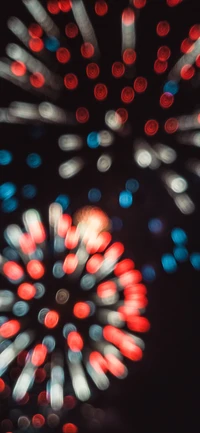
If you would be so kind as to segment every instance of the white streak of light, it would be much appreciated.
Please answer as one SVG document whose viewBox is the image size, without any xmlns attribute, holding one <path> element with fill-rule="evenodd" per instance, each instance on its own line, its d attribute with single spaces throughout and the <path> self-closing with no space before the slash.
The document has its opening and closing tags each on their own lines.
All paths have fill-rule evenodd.
<svg viewBox="0 0 200 433">
<path fill-rule="evenodd" d="M 62 210 L 62 206 L 58 203 L 52 203 L 49 208 L 49 224 L 52 229 L 53 227 L 54 236 L 57 232 L 57 228 L 59 220 L 63 212 Z"/>
<path fill-rule="evenodd" d="M 11 291 L 5 290 L 0 290 L 0 312 L 6 311 L 10 311 L 15 301 L 15 297 L 13 293 Z"/>
<path fill-rule="evenodd" d="M 64 163 L 60 165 L 59 169 L 59 173 L 62 178 L 67 179 L 72 177 L 79 173 L 82 169 L 84 165 L 82 158 L 75 157 Z"/>
<path fill-rule="evenodd" d="M 195 208 L 195 206 L 193 202 L 187 194 L 179 194 L 181 195 L 177 195 L 174 199 L 174 201 L 176 205 L 183 214 L 188 215 L 194 212 Z"/>
<path fill-rule="evenodd" d="M 69 134 L 65 134 L 67 135 L 61 135 L 63 136 L 59 137 L 58 143 L 60 148 L 64 151 L 75 151 L 81 149 L 83 145 L 83 141 L 81 137 L 77 135 Z"/>
<path fill-rule="evenodd" d="M 30 39 L 30 35 L 29 35 L 27 27 L 25 26 L 21 20 L 16 17 L 10 17 L 7 24 L 9 29 L 25 46 L 29 47 L 28 43 Z"/>
<path fill-rule="evenodd" d="M 106 375 L 103 371 L 103 369 L 101 374 L 96 372 L 92 366 L 91 367 L 90 363 L 87 363 L 86 368 L 88 373 L 95 384 L 99 390 L 103 390 L 101 391 L 108 389 L 110 383 L 109 380 Z"/>
<path fill-rule="evenodd" d="M 51 375 L 50 394 L 50 400 L 52 409 L 57 411 L 61 409 L 63 405 L 63 397 L 64 393 L 63 389 L 64 381 L 64 372 L 63 368 L 59 365 L 54 365 L 51 371 Z"/>
<path fill-rule="evenodd" d="M 40 120 L 40 116 L 38 110 L 38 106 L 34 104 L 32 104 L 21 102 L 17 102 L 17 101 L 11 103 L 9 109 L 9 114 L 14 117 L 27 120 Z"/>
<path fill-rule="evenodd" d="M 30 345 L 31 341 L 32 341 L 31 334 L 27 332 L 18 335 L 13 343 L 10 344 L 0 355 L 0 376 L 4 375 L 3 374 L 7 369 L 10 363 L 17 357 L 20 352 Z"/>
<path fill-rule="evenodd" d="M 200 39 L 199 37 L 195 43 L 194 43 L 192 51 L 185 54 L 181 57 L 169 73 L 168 78 L 169 80 L 173 80 L 177 82 L 181 80 L 180 72 L 183 66 L 187 64 L 191 64 L 190 65 L 194 64 L 195 60 L 199 53 L 200 55 Z"/>
<path fill-rule="evenodd" d="M 51 123 L 64 124 L 73 124 L 74 122 L 71 113 L 69 113 L 65 112 L 62 108 L 56 106 L 51 103 L 47 102 L 42 102 L 39 106 L 39 113 L 43 120 Z"/>
<path fill-rule="evenodd" d="M 136 41 L 135 21 L 135 19 L 129 24 L 128 25 L 124 24 L 123 19 L 123 13 L 122 15 L 122 52 L 127 49 L 135 49 Z"/>
<path fill-rule="evenodd" d="M 82 364 L 73 364 L 69 362 L 68 364 L 69 366 L 69 370 L 74 390 L 76 396 L 79 400 L 83 401 L 87 401 L 90 397 L 91 395 L 84 371 L 81 365 Z"/>
<path fill-rule="evenodd" d="M 35 375 L 36 367 L 34 366 L 28 361 L 24 368 L 23 369 L 15 385 L 13 392 L 13 396 L 14 400 L 19 401 L 23 399 L 23 398 L 26 394 L 33 380 Z"/>
<path fill-rule="evenodd" d="M 7 227 L 4 232 L 5 237 L 8 243 L 18 249 L 20 245 L 19 242 L 21 237 L 23 233 L 19 226 L 13 224 L 8 226 Z"/>
<path fill-rule="evenodd" d="M 38 0 L 22 0 L 29 12 L 44 30 L 49 36 L 59 37 L 60 33 L 59 29 L 43 7 Z"/>
<path fill-rule="evenodd" d="M 72 10 L 74 17 L 84 41 L 89 42 L 93 45 L 95 50 L 95 54 L 97 55 L 99 51 L 98 47 L 98 43 L 96 38 L 95 33 L 83 3 L 82 0 L 74 0 L 72 3 Z"/>
</svg>

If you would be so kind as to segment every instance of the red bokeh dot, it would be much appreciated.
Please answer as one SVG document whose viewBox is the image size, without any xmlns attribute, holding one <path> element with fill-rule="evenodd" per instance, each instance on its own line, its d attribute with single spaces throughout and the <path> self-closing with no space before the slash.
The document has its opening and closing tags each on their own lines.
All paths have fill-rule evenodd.
<svg viewBox="0 0 200 433">
<path fill-rule="evenodd" d="M 35 289 L 34 285 L 33 285 L 29 283 L 22 283 L 18 288 L 17 293 L 20 298 L 26 300 L 30 300 L 34 297 L 36 293 L 36 289 Z"/>
<path fill-rule="evenodd" d="M 56 327 L 58 323 L 59 319 L 59 314 L 55 311 L 52 310 L 48 312 L 45 317 L 44 324 L 46 327 L 52 329 Z"/>
<path fill-rule="evenodd" d="M 23 253 L 28 255 L 34 253 L 36 249 L 36 246 L 30 234 L 28 233 L 22 233 L 19 240 L 20 247 L 23 252 Z"/>
<path fill-rule="evenodd" d="M 134 49 L 128 48 L 123 52 L 123 60 L 126 65 L 131 65 L 135 62 L 136 58 L 136 53 Z"/>
<path fill-rule="evenodd" d="M 133 4 L 136 8 L 140 9 L 144 7 L 146 4 L 146 0 L 133 0 Z"/>
<path fill-rule="evenodd" d="M 76 270 L 78 263 L 78 259 L 76 255 L 71 253 L 67 255 L 63 264 L 63 269 L 66 274 L 71 274 Z"/>
<path fill-rule="evenodd" d="M 143 77 L 137 77 L 134 82 L 134 90 L 138 93 L 142 93 L 146 90 L 147 86 L 147 79 Z"/>
<path fill-rule="evenodd" d="M 66 423 L 68 424 L 64 424 L 62 428 L 62 432 L 65 433 L 77 433 L 78 431 L 78 429 L 76 425 L 71 423 Z"/>
<path fill-rule="evenodd" d="M 159 60 L 163 62 L 164 61 L 168 60 L 171 54 L 171 51 L 169 47 L 167 46 L 162 46 L 158 49 L 157 54 L 157 56 Z"/>
<path fill-rule="evenodd" d="M 69 74 L 65 75 L 64 79 L 64 83 L 65 87 L 69 90 L 73 90 L 77 88 L 78 84 L 78 79 L 76 75 L 72 73 L 67 73 Z"/>
<path fill-rule="evenodd" d="M 97 295 L 101 298 L 105 298 L 113 296 L 116 292 L 116 285 L 114 281 L 107 281 L 98 285 L 97 290 Z"/>
<path fill-rule="evenodd" d="M 166 0 L 167 5 L 171 7 L 172 7 L 176 6 L 182 2 L 182 0 Z"/>
<path fill-rule="evenodd" d="M 117 114 L 120 118 L 120 122 L 123 124 L 125 124 L 128 119 L 128 111 L 124 108 L 118 108 L 116 111 Z"/>
<path fill-rule="evenodd" d="M 86 68 L 86 73 L 89 79 L 95 79 L 99 76 L 100 70 L 99 66 L 95 63 L 89 63 Z"/>
<path fill-rule="evenodd" d="M 154 64 L 154 70 L 157 74 L 161 74 L 165 72 L 166 71 L 168 66 L 168 62 L 167 61 L 163 61 L 165 62 L 158 60 L 160 59 L 156 59 L 155 63 Z"/>
<path fill-rule="evenodd" d="M 13 74 L 17 76 L 22 76 L 26 74 L 26 69 L 27 71 L 25 64 L 23 62 L 19 61 L 16 61 L 12 62 L 10 67 Z"/>
<path fill-rule="evenodd" d="M 170 28 L 170 23 L 169 25 L 168 21 L 161 21 L 157 24 L 156 31 L 158 35 L 158 36 L 163 37 L 167 36 L 168 32 L 169 34 Z"/>
<path fill-rule="evenodd" d="M 44 266 L 43 265 L 40 261 L 36 260 L 32 260 L 28 262 L 27 267 L 27 271 L 29 274 L 33 279 L 37 279 L 42 278 L 45 272 Z"/>
<path fill-rule="evenodd" d="M 76 120 L 80 123 L 86 123 L 89 119 L 89 110 L 88 112 L 87 108 L 83 107 L 79 107 L 76 111 Z"/>
<path fill-rule="evenodd" d="M 200 24 L 197 24 L 193 25 L 190 29 L 189 33 L 189 37 L 194 41 L 196 41 L 199 37 L 200 39 Z"/>
<path fill-rule="evenodd" d="M 166 92 L 162 94 L 160 98 L 160 106 L 163 108 L 168 108 L 172 106 L 170 105 L 172 105 L 174 101 L 174 97 L 171 93 L 167 92 Z"/>
<path fill-rule="evenodd" d="M 101 101 L 106 99 L 108 92 L 107 86 L 106 85 L 102 83 L 99 83 L 95 85 L 94 90 L 94 95 L 97 100 Z"/>
<path fill-rule="evenodd" d="M 64 399 L 64 404 L 67 408 L 68 409 L 73 409 L 76 405 L 76 398 L 74 396 L 68 395 L 69 396 L 65 396 Z"/>
<path fill-rule="evenodd" d="M 125 26 L 129 26 L 133 24 L 135 20 L 135 15 L 133 9 L 129 8 L 128 8 L 124 9 L 124 10 L 122 14 L 122 22 Z"/>
<path fill-rule="evenodd" d="M 182 53 L 188 53 L 193 51 L 194 47 L 194 42 L 188 38 L 186 38 L 182 41 L 181 45 L 181 49 L 180 47 Z"/>
<path fill-rule="evenodd" d="M 125 103 L 131 103 L 133 101 L 135 94 L 133 88 L 129 86 L 127 86 L 123 88 L 121 92 L 121 100 Z"/>
<path fill-rule="evenodd" d="M 114 62 L 112 65 L 112 74 L 115 78 L 119 78 L 123 76 L 125 71 L 125 68 L 123 63 L 121 62 Z"/>
<path fill-rule="evenodd" d="M 103 0 L 98 0 L 97 2 L 96 0 L 95 7 L 95 11 L 98 16 L 102 16 L 106 15 L 108 11 L 108 7 L 107 3 Z"/>
<path fill-rule="evenodd" d="M 29 30 L 29 35 L 33 38 L 40 38 L 43 34 L 43 30 L 40 25 L 36 23 L 32 23 L 29 27 L 28 32 Z"/>
<path fill-rule="evenodd" d="M 30 49 L 35 52 L 39 52 L 44 48 L 44 44 L 42 40 L 43 39 L 41 39 L 37 37 L 30 39 L 29 44 Z"/>
<path fill-rule="evenodd" d="M 70 38 L 75 38 L 78 34 L 78 28 L 76 24 L 74 23 L 68 23 L 65 28 L 65 32 L 66 36 L 68 36 Z"/>
<path fill-rule="evenodd" d="M 40 414 L 37 414 L 33 416 L 32 419 L 32 423 L 35 429 L 36 428 L 40 428 L 45 424 L 45 420 L 44 416 Z"/>
<path fill-rule="evenodd" d="M 154 119 L 149 119 L 151 120 L 148 120 L 145 124 L 144 130 L 147 135 L 152 136 L 156 134 L 158 130 L 159 126 L 158 121 Z"/>
<path fill-rule="evenodd" d="M 84 42 L 81 46 L 81 53 L 84 58 L 91 58 L 94 54 L 94 46 L 89 42 Z"/>
<path fill-rule="evenodd" d="M 89 316 L 90 312 L 90 308 L 88 304 L 85 302 L 79 302 L 74 305 L 73 312 L 74 316 L 80 319 L 84 319 Z"/>
<path fill-rule="evenodd" d="M 196 66 L 199 67 L 200 67 L 200 53 L 196 58 Z"/>
<path fill-rule="evenodd" d="M 24 274 L 23 270 L 20 265 L 19 265 L 15 262 L 11 261 L 7 261 L 3 266 L 3 271 L 7 278 L 11 279 L 12 280 L 16 281 L 20 280 L 23 276 Z"/>
<path fill-rule="evenodd" d="M 73 331 L 69 333 L 67 338 L 67 342 L 69 346 L 72 351 L 77 352 L 81 351 L 83 347 L 83 341 L 81 336 L 78 332 L 74 331 Z"/>
<path fill-rule="evenodd" d="M 185 80 L 189 80 L 194 76 L 195 72 L 195 69 L 191 64 L 188 64 L 184 65 L 181 69 L 180 74 L 181 78 Z"/>
<path fill-rule="evenodd" d="M 175 118 L 169 118 L 165 123 L 164 128 L 167 133 L 172 134 L 170 133 L 175 133 L 177 131 L 179 124 L 178 125 L 178 120 Z"/>
<path fill-rule="evenodd" d="M 60 0 L 59 2 L 58 0 L 58 5 L 61 11 L 64 12 L 69 12 L 71 10 L 72 6 L 71 1 L 69 0 Z"/>
<path fill-rule="evenodd" d="M 2 393 L 4 391 L 5 387 L 5 381 L 4 383 L 3 379 L 0 378 L 0 393 Z"/>
<path fill-rule="evenodd" d="M 30 76 L 30 82 L 32 86 L 36 88 L 40 88 L 43 87 L 43 86 L 45 82 L 44 76 L 40 73 L 38 72 L 36 72 Z"/>
<path fill-rule="evenodd" d="M 9 338 L 13 336 L 19 332 L 20 328 L 20 323 L 16 320 L 9 320 L 9 321 L 2 324 L 0 328 L 0 336 L 4 338 Z"/>
<path fill-rule="evenodd" d="M 48 398 L 47 393 L 46 391 L 42 391 L 38 396 L 38 404 L 43 406 L 48 404 Z"/>
<path fill-rule="evenodd" d="M 47 7 L 48 11 L 52 14 L 58 14 L 60 11 L 59 4 L 58 6 L 58 1 L 56 0 L 49 0 L 47 3 Z"/>
<path fill-rule="evenodd" d="M 66 63 L 70 60 L 71 56 L 70 52 L 67 48 L 61 47 L 57 50 L 56 54 L 57 60 L 61 63 L 65 64 Z"/>
</svg>

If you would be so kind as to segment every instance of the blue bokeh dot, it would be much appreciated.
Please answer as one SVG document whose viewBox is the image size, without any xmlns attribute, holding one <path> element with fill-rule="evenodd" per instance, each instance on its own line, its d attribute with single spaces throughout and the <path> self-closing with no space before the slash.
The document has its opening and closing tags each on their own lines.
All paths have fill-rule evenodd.
<svg viewBox="0 0 200 433">
<path fill-rule="evenodd" d="M 177 244 L 185 244 L 187 241 L 187 235 L 185 231 L 183 229 L 179 228 L 174 228 L 171 232 L 171 237 L 174 243 Z"/>
<path fill-rule="evenodd" d="M 119 195 L 119 203 L 122 208 L 128 208 L 132 205 L 133 201 L 133 197 L 131 193 L 128 191 L 122 191 Z"/>
<path fill-rule="evenodd" d="M 125 184 L 126 189 L 132 193 L 134 193 L 138 191 L 139 187 L 139 182 L 135 179 L 128 179 L 126 182 L 126 186 Z"/>
<path fill-rule="evenodd" d="M 161 220 L 157 218 L 152 218 L 154 219 L 149 220 L 148 227 L 150 231 L 151 232 L 155 234 L 158 234 L 162 232 L 163 228 L 163 224 Z"/>
<path fill-rule="evenodd" d="M 164 92 L 171 93 L 173 95 L 174 95 L 178 92 L 179 88 L 179 86 L 177 82 L 170 80 L 171 81 L 166 82 L 163 89 Z"/>
<path fill-rule="evenodd" d="M 195 268 L 193 269 L 200 270 L 200 252 L 193 252 L 190 256 L 190 261 L 192 265 Z"/>
<path fill-rule="evenodd" d="M 13 196 L 16 192 L 16 188 L 15 184 L 14 184 L 10 182 L 7 182 L 1 185 L 0 186 L 0 199 L 7 199 Z"/>
<path fill-rule="evenodd" d="M 100 139 L 99 134 L 98 132 L 91 132 L 87 137 L 87 143 L 90 148 L 96 148 L 98 147 L 100 143 Z"/>
<path fill-rule="evenodd" d="M 22 194 L 24 198 L 31 199 L 35 197 L 37 193 L 37 189 L 34 185 L 30 184 L 26 184 L 28 185 L 24 185 L 22 189 Z"/>
<path fill-rule="evenodd" d="M 168 273 L 174 273 L 177 269 L 177 264 L 175 259 L 173 255 L 171 254 L 164 254 L 161 259 L 162 265 L 164 270 Z"/>
<path fill-rule="evenodd" d="M 27 164 L 30 168 L 37 168 L 41 165 L 42 161 L 42 160 L 39 154 L 35 153 L 30 153 L 32 154 L 29 154 L 26 160 Z"/>
<path fill-rule="evenodd" d="M 47 49 L 48 50 L 52 52 L 56 52 L 59 47 L 60 47 L 60 43 L 58 39 L 54 37 L 50 36 L 45 39 L 45 46 Z"/>
<path fill-rule="evenodd" d="M 142 267 L 142 275 L 144 280 L 150 282 L 154 281 L 156 278 L 156 273 L 154 268 L 150 265 L 146 265 Z"/>
<path fill-rule="evenodd" d="M 62 207 L 64 212 L 67 209 L 70 203 L 70 199 L 69 196 L 64 194 L 59 194 L 61 195 L 58 195 L 55 201 L 57 203 L 59 203 Z"/>
<path fill-rule="evenodd" d="M 183 262 L 187 260 L 189 255 L 188 252 L 188 250 L 183 246 L 176 246 L 173 251 L 174 255 L 176 260 L 180 262 Z"/>
<path fill-rule="evenodd" d="M 2 166 L 10 164 L 12 160 L 12 156 L 11 152 L 10 152 L 6 150 L 0 150 L 0 165 L 4 165 Z"/>
<path fill-rule="evenodd" d="M 100 201 L 101 197 L 101 192 L 100 190 L 96 188 L 92 188 L 88 193 L 88 199 L 92 202 L 94 203 Z"/>
<path fill-rule="evenodd" d="M 13 197 L 3 200 L 1 207 L 2 207 L 2 211 L 5 213 L 10 213 L 14 211 L 18 208 L 18 203 L 19 205 L 17 198 Z"/>
</svg>

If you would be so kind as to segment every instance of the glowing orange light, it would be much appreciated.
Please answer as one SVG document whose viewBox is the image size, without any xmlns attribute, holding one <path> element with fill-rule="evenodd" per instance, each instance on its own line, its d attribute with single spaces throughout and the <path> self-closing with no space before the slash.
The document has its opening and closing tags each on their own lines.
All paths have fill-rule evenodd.
<svg viewBox="0 0 200 433">
<path fill-rule="evenodd" d="M 46 238 L 46 236 L 43 224 L 42 223 L 42 222 L 37 221 L 37 222 L 29 224 L 29 229 L 30 233 L 36 244 L 40 244 L 44 242 Z"/>
<path fill-rule="evenodd" d="M 169 47 L 167 46 L 162 46 L 158 49 L 157 54 L 157 56 L 160 61 L 164 61 L 168 60 L 171 54 L 171 51 Z"/>
<path fill-rule="evenodd" d="M 146 0 L 133 0 L 133 5 L 137 8 L 139 9 L 144 7 L 146 4 Z"/>
<path fill-rule="evenodd" d="M 47 7 L 48 11 L 52 14 L 58 14 L 60 11 L 60 9 L 58 5 L 58 1 L 56 0 L 49 0 L 47 3 Z"/>
<path fill-rule="evenodd" d="M 194 76 L 195 72 L 195 69 L 191 64 L 188 64 L 184 65 L 181 69 L 180 74 L 181 78 L 185 80 L 189 80 Z"/>
<path fill-rule="evenodd" d="M 104 299 L 105 298 L 113 296 L 116 292 L 117 291 L 117 287 L 114 281 L 107 281 L 98 285 L 97 290 L 97 294 L 99 297 Z"/>
<path fill-rule="evenodd" d="M 32 419 L 32 423 L 35 428 L 40 428 L 45 424 L 45 420 L 44 416 L 40 414 L 37 414 L 33 416 Z"/>
<path fill-rule="evenodd" d="M 10 320 L 7 322 L 2 324 L 0 328 L 0 336 L 4 338 L 9 338 L 13 336 L 19 332 L 20 328 L 20 323 L 16 320 Z"/>
<path fill-rule="evenodd" d="M 150 322 L 146 318 L 138 316 L 134 316 L 136 317 L 131 317 L 128 322 L 127 325 L 129 329 L 138 332 L 147 332 L 150 328 Z"/>
<path fill-rule="evenodd" d="M 48 328 L 52 329 L 56 327 L 58 323 L 59 319 L 59 314 L 55 311 L 52 310 L 48 312 L 45 317 L 44 321 L 44 325 Z"/>
<path fill-rule="evenodd" d="M 106 85 L 102 83 L 99 83 L 95 85 L 94 90 L 94 95 L 97 100 L 101 101 L 106 99 L 108 92 L 107 86 Z"/>
<path fill-rule="evenodd" d="M 79 123 L 86 123 L 89 119 L 89 111 L 84 107 L 79 107 L 76 111 L 76 118 Z"/>
<path fill-rule="evenodd" d="M 125 26 L 129 26 L 133 24 L 135 20 L 135 16 L 134 12 L 131 8 L 128 8 L 124 9 L 124 10 L 122 14 L 122 22 Z"/>
<path fill-rule="evenodd" d="M 29 31 L 30 36 L 33 38 L 40 38 L 43 34 L 43 30 L 40 25 L 36 23 L 32 23 L 29 27 L 28 31 Z"/>
<path fill-rule="evenodd" d="M 125 273 L 133 269 L 134 269 L 135 265 L 133 261 L 130 259 L 125 259 L 121 261 L 115 266 L 114 273 L 118 277 Z"/>
<path fill-rule="evenodd" d="M 179 126 L 178 120 L 175 118 L 169 118 L 165 123 L 164 128 L 167 133 L 171 134 L 176 132 Z"/>
<path fill-rule="evenodd" d="M 107 215 L 100 209 L 95 207 L 87 206 L 78 211 L 75 215 L 74 220 L 75 218 L 75 223 L 77 224 L 81 223 L 86 225 L 88 229 L 89 229 L 97 234 L 98 234 L 104 230 L 108 229 L 109 225 L 109 219 Z"/>
<path fill-rule="evenodd" d="M 145 125 L 144 130 L 147 135 L 152 136 L 156 134 L 158 130 L 159 126 L 158 121 L 154 119 L 151 119 L 147 121 Z"/>
<path fill-rule="evenodd" d="M 76 75 L 72 73 L 67 73 L 69 74 L 65 75 L 64 79 L 64 83 L 65 87 L 69 90 L 75 90 L 73 89 L 77 88 L 78 84 L 78 79 Z"/>
<path fill-rule="evenodd" d="M 105 358 L 107 362 L 107 365 L 108 369 L 114 376 L 119 377 L 123 376 L 125 372 L 125 367 L 124 365 L 115 355 L 111 354 L 107 354 L 106 353 Z"/>
<path fill-rule="evenodd" d="M 181 52 L 186 53 L 192 52 L 194 48 L 194 42 L 188 38 L 187 38 L 183 40 L 181 44 Z"/>
<path fill-rule="evenodd" d="M 33 298 L 34 297 L 36 293 L 36 289 L 35 288 L 32 284 L 28 283 L 22 283 L 18 288 L 17 293 L 19 297 L 25 300 L 29 300 Z"/>
<path fill-rule="evenodd" d="M 27 271 L 32 278 L 34 279 L 38 279 L 44 276 L 45 270 L 43 265 L 40 261 L 36 260 L 32 260 L 28 262 L 27 267 Z"/>
<path fill-rule="evenodd" d="M 60 0 L 59 2 L 58 0 L 58 5 L 59 7 L 62 12 L 68 12 L 70 11 L 72 7 L 71 2 L 70 0 Z"/>
<path fill-rule="evenodd" d="M 77 267 L 78 263 L 78 259 L 76 255 L 74 254 L 68 254 L 65 259 L 64 263 L 63 264 L 63 270 L 66 274 L 70 274 L 74 272 Z"/>
<path fill-rule="evenodd" d="M 200 25 L 198 24 L 193 25 L 190 29 L 189 34 L 190 39 L 193 39 L 191 40 L 196 41 L 199 37 L 200 39 Z"/>
<path fill-rule="evenodd" d="M 91 352 L 90 356 L 89 357 L 89 361 L 92 366 L 97 373 L 101 374 L 103 370 L 104 373 L 107 372 L 107 363 L 105 359 L 100 353 L 96 351 L 97 352 Z"/>
<path fill-rule="evenodd" d="M 182 0 L 166 0 L 166 2 L 169 7 L 173 7 L 176 6 L 182 2 Z"/>
<path fill-rule="evenodd" d="M 65 240 L 65 244 L 66 248 L 70 249 L 74 249 L 78 244 L 79 240 L 79 232 L 77 227 L 76 226 L 72 226 L 68 229 Z"/>
<path fill-rule="evenodd" d="M 62 432 L 65 433 L 77 433 L 78 431 L 78 429 L 76 425 L 71 423 L 66 423 L 68 424 L 64 424 L 62 428 Z"/>
<path fill-rule="evenodd" d="M 122 243 L 118 242 L 114 242 L 106 251 L 105 254 L 105 258 L 108 259 L 115 261 L 116 260 L 122 255 L 124 251 L 124 247 Z"/>
<path fill-rule="evenodd" d="M 34 253 L 36 249 L 36 246 L 32 238 L 29 233 L 23 233 L 20 237 L 19 241 L 20 247 L 23 253 L 28 255 Z"/>
<path fill-rule="evenodd" d="M 12 61 L 10 68 L 12 72 L 15 76 L 22 76 L 26 74 L 27 69 L 24 63 L 20 61 L 14 61 L 13 63 Z"/>
<path fill-rule="evenodd" d="M 81 336 L 78 332 L 73 331 L 68 334 L 67 341 L 68 345 L 72 351 L 77 352 L 81 351 L 83 347 L 83 340 Z"/>
<path fill-rule="evenodd" d="M 114 62 L 112 65 L 112 75 L 116 78 L 120 78 L 124 75 L 125 69 L 124 64 L 121 62 Z"/>
<path fill-rule="evenodd" d="M 88 304 L 85 302 L 79 302 L 75 304 L 73 309 L 73 313 L 76 317 L 80 319 L 84 319 L 89 316 L 90 312 L 90 308 Z"/>
<path fill-rule="evenodd" d="M 168 62 L 167 61 L 163 61 L 165 62 L 158 60 L 160 59 L 156 59 L 155 63 L 154 64 L 154 70 L 157 74 L 161 74 L 165 72 L 166 71 L 168 66 Z"/>
<path fill-rule="evenodd" d="M 70 38 L 75 38 L 78 34 L 78 28 L 76 24 L 74 23 L 68 23 L 65 28 L 66 37 L 67 35 Z"/>
<path fill-rule="evenodd" d="M 99 76 L 100 70 L 99 66 L 95 63 L 89 63 L 86 67 L 86 73 L 89 79 L 95 79 Z"/>
<path fill-rule="evenodd" d="M 44 362 L 46 358 L 47 354 L 47 350 L 46 346 L 42 344 L 39 344 L 34 347 L 34 348 L 31 359 L 32 364 L 37 367 L 41 366 Z"/>
<path fill-rule="evenodd" d="M 68 230 L 72 223 L 72 219 L 70 215 L 66 214 L 62 214 L 59 219 L 58 224 L 57 232 L 59 236 L 64 238 L 66 235 Z"/>
<path fill-rule="evenodd" d="M 65 64 L 66 63 L 70 60 L 71 56 L 70 52 L 67 48 L 61 47 L 57 50 L 56 54 L 57 60 L 61 63 Z"/>
<path fill-rule="evenodd" d="M 158 35 L 158 36 L 162 37 L 167 36 L 168 32 L 169 34 L 170 28 L 170 23 L 169 25 L 168 21 L 161 21 L 157 24 L 156 31 Z"/>
<path fill-rule="evenodd" d="M 41 73 L 37 72 L 33 74 L 30 77 L 30 82 L 32 86 L 36 88 L 40 88 L 44 85 L 45 81 L 44 77 Z"/>
<path fill-rule="evenodd" d="M 126 65 L 131 65 L 135 62 L 136 58 L 136 54 L 135 50 L 131 49 L 132 48 L 128 48 L 124 50 L 123 55 L 123 60 Z"/>
<path fill-rule="evenodd" d="M 97 2 L 96 0 L 95 7 L 95 11 L 98 16 L 102 16 L 106 15 L 108 11 L 108 7 L 107 3 L 103 0 L 98 0 Z"/>
<path fill-rule="evenodd" d="M 39 52 L 44 48 L 44 44 L 42 40 L 43 39 L 37 38 L 39 37 L 35 37 L 31 39 L 30 38 L 29 45 L 30 49 L 35 52 Z"/>
<path fill-rule="evenodd" d="M 100 268 L 103 262 L 103 256 L 99 254 L 95 254 L 89 259 L 86 265 L 86 271 L 92 274 L 97 273 Z"/>
<path fill-rule="evenodd" d="M 174 101 L 174 96 L 170 93 L 166 92 L 162 94 L 160 98 L 160 105 L 161 107 L 166 109 L 172 106 L 172 105 Z"/>
<path fill-rule="evenodd" d="M 120 122 L 121 124 L 125 124 L 128 119 L 128 111 L 124 108 L 118 108 L 116 111 L 116 112 L 120 119 Z"/>
<path fill-rule="evenodd" d="M 2 393 L 5 389 L 5 383 L 0 377 L 0 393 Z"/>
<path fill-rule="evenodd" d="M 94 47 L 91 43 L 87 42 L 84 42 L 81 46 L 81 53 L 84 58 L 91 58 L 94 54 Z"/>
<path fill-rule="evenodd" d="M 133 89 L 132 88 L 132 87 L 127 86 L 123 88 L 121 92 L 121 100 L 125 103 L 131 103 L 133 101 L 135 94 Z"/>
</svg>

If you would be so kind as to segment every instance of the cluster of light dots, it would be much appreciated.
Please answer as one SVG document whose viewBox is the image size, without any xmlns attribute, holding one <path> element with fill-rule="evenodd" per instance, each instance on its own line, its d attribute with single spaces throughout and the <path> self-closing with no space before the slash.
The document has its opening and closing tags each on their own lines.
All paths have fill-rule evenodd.
<svg viewBox="0 0 200 433">
<path fill-rule="evenodd" d="M 92 393 L 83 369 L 84 363 L 88 374 L 98 388 L 104 391 L 109 385 L 109 374 L 123 379 L 127 374 L 127 369 L 123 360 L 139 361 L 143 355 L 144 344 L 139 335 L 149 330 L 150 325 L 148 319 L 143 316 L 147 303 L 147 291 L 142 281 L 142 274 L 136 269 L 132 259 L 126 258 L 124 246 L 120 241 L 113 242 L 110 231 L 111 223 L 108 217 L 101 209 L 89 206 L 78 211 L 73 218 L 62 210 L 69 204 L 69 196 L 59 195 L 49 209 L 49 230 L 53 232 L 54 265 L 49 268 L 47 256 L 52 252 L 48 245 L 49 234 L 42 222 L 39 213 L 33 209 L 22 214 L 26 231 L 15 225 L 8 226 L 5 231 L 6 246 L 0 259 L 0 270 L 7 283 L 8 289 L 0 291 L 1 305 L 0 330 L 2 350 L 0 356 L 0 393 L 3 398 L 11 394 L 20 406 L 29 402 L 34 381 L 44 389 L 37 395 L 38 407 L 51 407 L 54 412 L 45 419 L 44 412 L 35 414 L 31 419 L 25 416 L 20 416 L 17 425 L 26 428 L 31 424 L 38 429 L 45 424 L 53 427 L 60 423 L 54 410 L 63 407 L 74 408 L 76 399 L 87 401 Z M 25 339 L 22 319 L 28 320 L 34 302 L 34 318 L 46 333 L 42 341 L 38 340 L 39 335 L 33 335 L 38 332 L 31 330 L 33 319 L 27 324 L 30 328 Z M 17 359 L 17 367 L 5 362 L 8 346 L 13 347 L 13 359 Z M 64 395 L 63 383 L 67 378 L 72 380 L 73 395 Z M 62 355 L 57 355 L 58 345 L 56 341 L 60 326 L 63 339 Z M 67 422 L 62 428 L 64 433 L 78 431 L 76 425 Z M 138 188 L 138 182 L 131 178 L 126 185 L 133 194 Z M 4 380 L 4 372 L 9 373 L 15 384 L 12 389 Z M 98 189 L 89 190 L 89 200 L 100 193 Z M 56 372 L 54 378 L 54 367 L 49 374 L 48 360 L 55 364 Z M 47 307 L 40 308 L 40 298 L 45 300 Z M 67 361 L 66 366 L 62 367 L 65 357 Z M 30 383 L 24 378 L 30 375 Z M 76 294 L 74 299 L 73 292 L 76 286 Z M 95 342 L 95 351 L 93 348 L 91 342 Z M 30 330 L 34 337 L 29 337 Z M 8 317 L 6 311 L 11 311 Z M 27 344 L 22 343 L 26 338 Z M 54 389 L 60 390 L 55 394 Z"/>
</svg>

